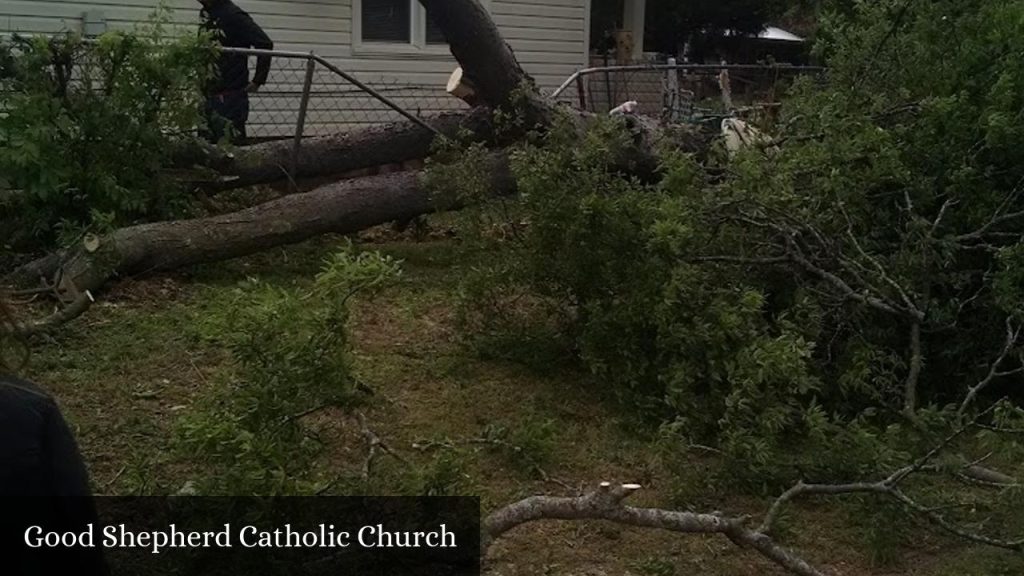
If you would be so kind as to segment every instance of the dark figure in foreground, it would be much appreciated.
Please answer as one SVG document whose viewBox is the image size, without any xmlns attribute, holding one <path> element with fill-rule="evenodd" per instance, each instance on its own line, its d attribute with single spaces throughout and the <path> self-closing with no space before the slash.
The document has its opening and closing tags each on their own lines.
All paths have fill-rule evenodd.
<svg viewBox="0 0 1024 576">
<path fill-rule="evenodd" d="M 81 532 L 88 523 L 98 524 L 86 469 L 73 436 L 53 398 L 35 385 L 9 374 L 16 367 L 4 365 L 12 358 L 12 343 L 0 336 L 0 511 L 0 550 L 4 554 L 0 563 L 0 573 L 15 575 L 41 575 L 63 573 L 87 576 L 108 574 L 102 554 L 96 549 L 57 550 L 29 549 L 24 546 L 24 531 L 27 526 L 40 525 L 48 530 Z M 13 325 L 13 321 L 5 304 L 0 299 L 0 335 Z"/>
<path fill-rule="evenodd" d="M 244 144 L 247 137 L 246 126 L 249 115 L 249 94 L 257 91 L 267 80 L 271 64 L 271 56 L 263 55 L 258 57 L 254 76 L 250 81 L 248 56 L 242 54 L 222 53 L 218 65 L 217 76 L 208 88 L 205 111 L 209 126 L 208 140 L 218 142 L 227 134 L 233 144 Z M 273 42 L 250 15 L 229 0 L 198 0 L 202 4 L 201 17 L 203 29 L 212 33 L 222 47 L 273 50 Z"/>
</svg>

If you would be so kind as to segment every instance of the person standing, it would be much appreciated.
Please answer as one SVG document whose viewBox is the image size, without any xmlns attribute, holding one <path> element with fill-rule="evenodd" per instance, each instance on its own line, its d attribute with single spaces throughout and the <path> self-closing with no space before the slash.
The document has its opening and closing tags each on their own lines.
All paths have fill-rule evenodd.
<svg viewBox="0 0 1024 576">
<path fill-rule="evenodd" d="M 207 137 L 211 142 L 218 142 L 227 135 L 233 144 L 243 144 L 247 138 L 246 126 L 250 112 L 249 95 L 256 92 L 266 83 L 271 68 L 271 57 L 267 55 L 258 55 L 255 72 L 250 80 L 248 54 L 221 53 L 217 68 L 217 75 L 207 89 L 205 114 L 209 125 Z M 252 48 L 271 51 L 275 44 L 249 14 L 229 0 L 198 0 L 202 5 L 201 14 L 202 29 L 213 34 L 214 39 L 223 47 L 234 48 Z"/>
</svg>

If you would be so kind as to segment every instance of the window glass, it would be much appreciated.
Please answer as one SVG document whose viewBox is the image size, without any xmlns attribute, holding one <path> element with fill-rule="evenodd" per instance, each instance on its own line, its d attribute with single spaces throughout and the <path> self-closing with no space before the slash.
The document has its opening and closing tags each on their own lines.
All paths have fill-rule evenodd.
<svg viewBox="0 0 1024 576">
<path fill-rule="evenodd" d="M 398 42 L 407 43 L 411 41 L 411 0 L 362 0 L 362 35 L 364 41 L 391 42 Z"/>
<path fill-rule="evenodd" d="M 434 22 L 428 11 L 426 21 L 426 42 L 429 44 L 445 44 L 446 41 L 439 27 Z"/>
</svg>

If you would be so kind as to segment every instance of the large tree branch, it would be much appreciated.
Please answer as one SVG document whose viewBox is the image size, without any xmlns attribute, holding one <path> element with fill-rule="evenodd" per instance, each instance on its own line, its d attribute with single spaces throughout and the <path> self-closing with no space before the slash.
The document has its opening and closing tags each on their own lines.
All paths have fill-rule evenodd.
<svg viewBox="0 0 1024 576">
<path fill-rule="evenodd" d="M 605 481 L 594 491 L 579 497 L 561 497 L 533 496 L 499 509 L 484 519 L 482 547 L 485 555 L 494 541 L 512 529 L 527 523 L 544 520 L 604 520 L 635 527 L 659 529 L 681 533 L 722 534 L 740 546 L 751 548 L 790 572 L 802 576 L 826 576 L 792 552 L 781 547 L 765 534 L 745 527 L 746 518 L 626 506 L 623 501 L 642 487 L 635 484 L 612 485 Z"/>
<path fill-rule="evenodd" d="M 923 471 L 932 471 L 941 469 L 932 463 L 940 454 L 969 430 L 978 424 L 979 420 L 994 410 L 997 404 L 992 404 L 989 408 L 978 414 L 971 422 L 961 425 L 928 452 L 911 464 L 898 469 L 882 480 L 871 482 L 862 482 L 842 484 L 808 484 L 801 481 L 779 496 L 772 504 L 757 532 L 764 534 L 770 533 L 783 507 L 797 498 L 814 495 L 838 495 L 860 493 L 882 494 L 894 499 L 913 511 L 920 514 L 932 523 L 948 533 L 973 542 L 1016 551 L 1024 551 L 1024 538 L 1011 540 L 996 538 L 968 530 L 951 522 L 939 513 L 938 509 L 924 506 L 910 497 L 899 488 L 900 484 L 913 475 Z M 963 466 L 964 471 L 978 468 L 979 460 Z"/>
</svg>

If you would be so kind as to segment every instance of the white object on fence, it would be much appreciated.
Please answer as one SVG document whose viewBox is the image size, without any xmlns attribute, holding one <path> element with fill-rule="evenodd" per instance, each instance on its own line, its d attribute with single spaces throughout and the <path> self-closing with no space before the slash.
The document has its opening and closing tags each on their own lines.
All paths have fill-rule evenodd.
<svg viewBox="0 0 1024 576">
<path fill-rule="evenodd" d="M 726 61 L 723 59 L 722 64 L 723 68 L 720 73 L 718 78 L 719 82 L 721 98 L 726 111 L 731 112 L 736 109 L 733 104 L 731 82 L 729 70 L 723 66 L 726 66 Z"/>
<path fill-rule="evenodd" d="M 722 121 L 721 132 L 724 139 L 726 148 L 730 155 L 733 156 L 744 148 L 752 146 L 759 146 L 768 150 L 777 150 L 773 143 L 772 139 L 753 126 L 742 120 L 735 118 L 727 118 Z"/>
<path fill-rule="evenodd" d="M 634 100 L 630 100 L 618 106 L 610 111 L 609 114 L 613 116 L 617 115 L 632 114 L 636 113 L 638 106 L 638 102 Z"/>
</svg>

